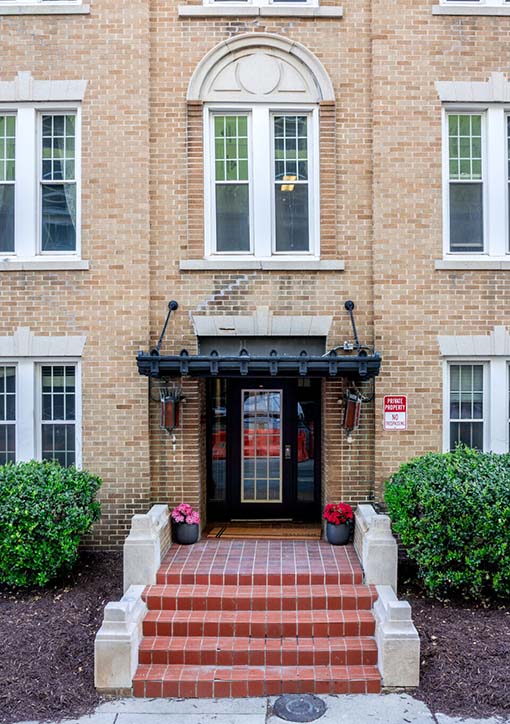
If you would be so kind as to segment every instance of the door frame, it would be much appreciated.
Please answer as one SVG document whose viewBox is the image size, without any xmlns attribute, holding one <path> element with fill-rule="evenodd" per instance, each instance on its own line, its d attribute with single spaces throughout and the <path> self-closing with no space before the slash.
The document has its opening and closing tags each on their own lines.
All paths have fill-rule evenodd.
<svg viewBox="0 0 510 724">
<path fill-rule="evenodd" d="M 209 522 L 225 522 L 233 519 L 242 520 L 289 520 L 307 522 L 319 522 L 321 507 L 321 425 L 322 401 L 321 380 L 310 379 L 309 384 L 315 404 L 313 411 L 314 433 L 314 464 L 313 501 L 299 501 L 297 495 L 298 473 L 298 418 L 292 412 L 297 409 L 298 391 L 298 378 L 246 378 L 228 378 L 226 384 L 226 487 L 224 500 L 209 500 L 209 490 L 212 479 L 212 427 L 213 401 L 209 385 L 207 385 L 207 442 L 206 447 L 207 465 L 207 517 Z M 241 423 L 242 419 L 241 402 L 242 389 L 283 390 L 283 399 L 281 419 L 282 473 L 282 503 L 241 503 Z M 285 445 L 291 445 L 291 458 L 286 460 Z"/>
</svg>

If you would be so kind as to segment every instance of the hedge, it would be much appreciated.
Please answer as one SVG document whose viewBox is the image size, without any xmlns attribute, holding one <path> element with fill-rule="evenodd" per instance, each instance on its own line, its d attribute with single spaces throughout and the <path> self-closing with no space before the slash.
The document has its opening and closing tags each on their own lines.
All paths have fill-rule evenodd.
<svg viewBox="0 0 510 724">
<path fill-rule="evenodd" d="M 453 594 L 467 597 L 510 596 L 510 454 L 483 453 L 460 445 L 451 453 L 430 453 L 404 464 L 386 483 L 385 498 L 394 527 L 409 555 L 417 564 L 418 574 L 427 590 L 435 596 L 442 597 Z"/>
<path fill-rule="evenodd" d="M 78 547 L 81 537 L 99 517 L 100 507 L 94 496 L 102 483 L 99 477 L 73 467 L 65 468 L 51 461 L 40 462 L 32 461 L 0 466 L 0 583 L 19 586 L 44 585 L 58 574 L 71 568 L 77 559 Z"/>
</svg>

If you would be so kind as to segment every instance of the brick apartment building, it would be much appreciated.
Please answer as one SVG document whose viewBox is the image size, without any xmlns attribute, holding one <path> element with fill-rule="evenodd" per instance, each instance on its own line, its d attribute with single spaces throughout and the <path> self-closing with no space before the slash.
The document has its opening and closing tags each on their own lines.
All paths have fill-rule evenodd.
<svg viewBox="0 0 510 724">
<path fill-rule="evenodd" d="M 95 545 L 117 544 L 124 538 L 131 515 L 159 502 L 197 504 L 205 522 L 242 518 L 268 518 L 319 521 L 324 501 L 381 500 L 383 480 L 404 460 L 429 450 L 448 450 L 459 439 L 487 450 L 509 450 L 510 277 L 509 220 L 510 63 L 504 52 L 510 41 L 510 5 L 503 0 L 344 0 L 229 0 L 153 1 L 0 0 L 0 294 L 0 461 L 52 457 L 90 469 L 103 477 L 102 518 L 93 535 Z M 407 430 L 383 429 L 383 397 L 407 395 Z M 160 427 L 160 391 L 181 391 L 179 424 L 171 434 Z M 363 395 L 360 427 L 349 435 L 342 426 L 346 393 Z M 170 299 L 180 305 L 169 321 L 160 354 L 148 355 L 160 335 Z M 346 349 L 354 339 L 345 300 L 352 300 L 361 348 Z"/>
</svg>

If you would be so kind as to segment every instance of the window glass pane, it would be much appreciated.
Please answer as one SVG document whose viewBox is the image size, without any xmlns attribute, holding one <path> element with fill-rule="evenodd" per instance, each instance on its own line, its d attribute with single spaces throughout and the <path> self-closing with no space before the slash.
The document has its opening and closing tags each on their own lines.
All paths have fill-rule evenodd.
<svg viewBox="0 0 510 724">
<path fill-rule="evenodd" d="M 309 211 L 308 188 L 308 116 L 273 116 L 274 150 L 275 212 L 276 250 L 280 252 L 309 251 Z"/>
<path fill-rule="evenodd" d="M 248 181 L 248 151 L 247 116 L 214 116 L 214 137 L 216 181 Z"/>
<path fill-rule="evenodd" d="M 482 184 L 476 183 L 450 183 L 450 250 L 457 252 L 483 252 L 483 193 Z"/>
<path fill-rule="evenodd" d="M 217 250 L 227 252 L 250 251 L 249 211 L 249 188 L 247 184 L 216 184 L 216 240 Z"/>
<path fill-rule="evenodd" d="M 15 188 L 14 184 L 8 184 L 0 183 L 0 252 L 12 252 L 15 250 L 14 241 L 14 232 Z"/>
<path fill-rule="evenodd" d="M 42 251 L 74 251 L 76 247 L 76 184 L 42 184 Z"/>
<path fill-rule="evenodd" d="M 277 184 L 275 188 L 275 211 L 276 233 L 276 251 L 282 252 L 297 251 L 309 251 L 309 220 L 308 197 L 308 184 Z"/>
<path fill-rule="evenodd" d="M 75 396 L 75 368 L 71 366 L 55 365 L 51 366 L 44 366 L 41 371 L 42 377 L 42 416 L 41 427 L 42 455 L 43 459 L 53 459 L 67 466 L 75 464 L 75 425 L 71 422 L 64 423 L 63 420 L 74 420 L 76 403 Z"/>
<path fill-rule="evenodd" d="M 226 492 L 226 381 L 222 379 L 215 379 L 210 381 L 209 396 L 211 407 L 210 419 L 211 421 L 211 438 L 210 442 L 211 448 L 211 465 L 210 474 L 212 478 L 209 488 L 210 500 L 225 500 Z"/>
<path fill-rule="evenodd" d="M 457 443 L 462 443 L 478 449 L 483 449 L 483 418 L 484 412 L 483 389 L 483 365 L 467 365 L 450 365 L 449 369 L 450 377 L 450 449 L 454 449 Z"/>
<path fill-rule="evenodd" d="M 0 424 L 0 465 L 3 465 L 9 462 L 16 462 L 15 437 L 15 425 L 11 424 Z"/>
<path fill-rule="evenodd" d="M 15 117 L 2 115 L 0 119 L 0 252 L 14 252 L 14 210 L 15 194 L 14 190 L 15 172 Z"/>
</svg>

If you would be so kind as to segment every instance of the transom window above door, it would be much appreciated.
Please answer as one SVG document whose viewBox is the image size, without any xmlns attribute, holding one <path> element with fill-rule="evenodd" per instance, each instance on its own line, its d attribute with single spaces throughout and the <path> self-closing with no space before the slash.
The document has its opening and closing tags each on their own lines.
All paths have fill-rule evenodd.
<svg viewBox="0 0 510 724">
<path fill-rule="evenodd" d="M 319 194 L 318 183 L 318 111 L 316 107 L 306 106 L 289 109 L 279 106 L 255 105 L 251 107 L 236 106 L 226 110 L 210 106 L 206 110 L 207 155 L 206 172 L 206 255 L 249 255 L 265 258 L 275 255 L 296 256 L 319 256 L 318 211 Z"/>
</svg>

